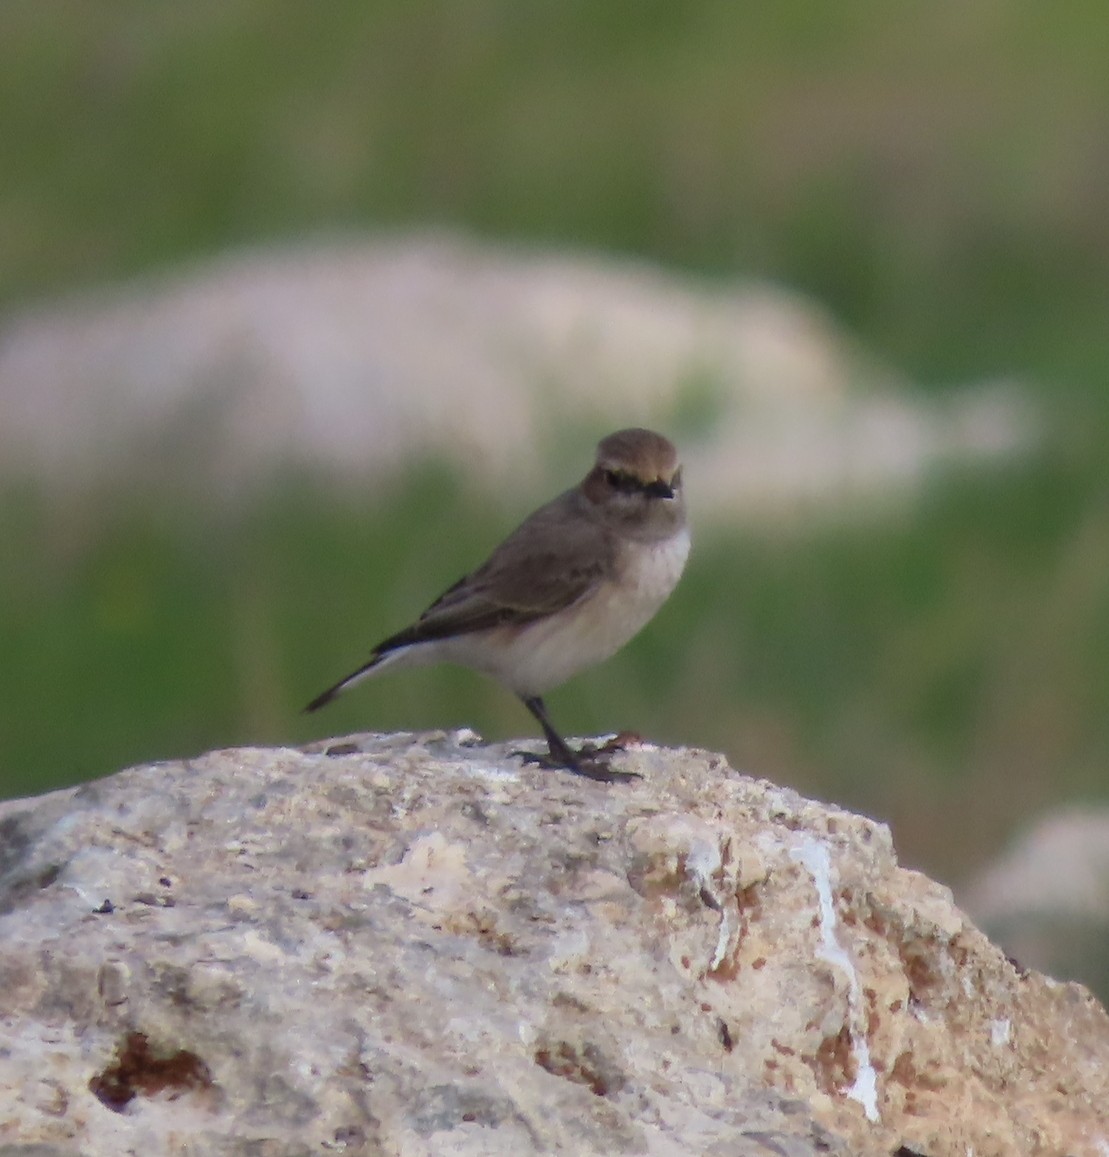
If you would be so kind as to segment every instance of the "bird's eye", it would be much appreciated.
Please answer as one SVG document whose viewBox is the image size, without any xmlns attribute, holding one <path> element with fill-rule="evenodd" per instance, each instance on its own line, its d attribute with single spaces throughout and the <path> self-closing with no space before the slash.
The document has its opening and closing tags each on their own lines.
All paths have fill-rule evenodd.
<svg viewBox="0 0 1109 1157">
<path fill-rule="evenodd" d="M 618 470 L 610 469 L 605 471 L 605 478 L 609 485 L 614 489 L 624 491 L 634 488 L 635 484 L 635 480 L 625 473 Z"/>
</svg>

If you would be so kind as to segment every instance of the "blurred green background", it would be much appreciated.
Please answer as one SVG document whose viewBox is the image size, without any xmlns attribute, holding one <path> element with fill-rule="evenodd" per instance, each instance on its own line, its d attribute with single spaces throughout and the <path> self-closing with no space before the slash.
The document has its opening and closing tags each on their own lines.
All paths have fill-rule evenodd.
<svg viewBox="0 0 1109 1157">
<path fill-rule="evenodd" d="M 12 2 L 0 6 L 0 307 L 10 309 L 227 249 L 339 231 L 441 225 L 483 236 L 641 256 L 705 278 L 764 276 L 808 293 L 923 392 L 938 393 L 976 379 L 1009 375 L 1035 389 L 1048 427 L 1033 457 L 1001 468 L 949 471 L 894 517 L 741 528 L 699 541 L 686 581 L 654 625 L 619 658 L 549 697 L 554 716 L 568 733 L 630 727 L 664 740 L 726 750 L 735 765 L 892 821 L 903 860 L 956 883 L 1029 817 L 1055 801 L 1109 796 L 1109 212 L 1109 6 L 963 3 L 740 4 L 487 0 L 300 3 L 197 0 L 190 4 Z M 491 507 L 435 463 L 414 463 L 409 477 L 359 501 L 294 477 L 234 516 L 216 517 L 189 501 L 116 492 L 66 504 L 25 485 L 0 494 L 0 795 L 27 794 L 144 761 L 245 742 L 299 742 L 329 731 L 471 725 L 493 738 L 536 730 L 513 698 L 465 672 L 427 671 L 386 680 L 308 721 L 297 710 L 475 561 L 526 510 Z"/>
</svg>

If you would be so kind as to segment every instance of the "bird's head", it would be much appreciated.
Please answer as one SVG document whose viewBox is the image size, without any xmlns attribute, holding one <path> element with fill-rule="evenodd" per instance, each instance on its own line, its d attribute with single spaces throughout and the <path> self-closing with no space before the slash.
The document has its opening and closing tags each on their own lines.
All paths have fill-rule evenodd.
<svg viewBox="0 0 1109 1157">
<path fill-rule="evenodd" d="M 675 446 L 663 436 L 643 428 L 629 428 L 609 435 L 599 443 L 594 467 L 582 483 L 583 494 L 606 518 L 618 523 L 625 532 L 647 539 L 666 538 L 685 522 L 685 510 L 681 467 Z"/>
</svg>

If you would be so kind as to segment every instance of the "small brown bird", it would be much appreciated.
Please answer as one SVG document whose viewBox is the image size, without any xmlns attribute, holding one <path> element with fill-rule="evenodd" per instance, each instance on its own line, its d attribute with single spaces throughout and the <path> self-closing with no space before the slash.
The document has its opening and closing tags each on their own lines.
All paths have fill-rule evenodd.
<svg viewBox="0 0 1109 1157">
<path fill-rule="evenodd" d="M 632 428 L 612 433 L 598 444 L 595 464 L 584 480 L 533 513 L 495 549 L 487 561 L 444 593 L 412 625 L 379 643 L 365 664 L 314 699 L 305 710 L 313 712 L 359 681 L 386 670 L 448 661 L 488 674 L 518 695 L 543 729 L 551 757 L 547 764 L 607 782 L 632 778 L 608 768 L 595 752 L 574 752 L 551 725 L 541 695 L 584 669 L 611 657 L 652 618 L 680 579 L 691 546 L 679 462 L 672 442 L 648 429 Z"/>
</svg>

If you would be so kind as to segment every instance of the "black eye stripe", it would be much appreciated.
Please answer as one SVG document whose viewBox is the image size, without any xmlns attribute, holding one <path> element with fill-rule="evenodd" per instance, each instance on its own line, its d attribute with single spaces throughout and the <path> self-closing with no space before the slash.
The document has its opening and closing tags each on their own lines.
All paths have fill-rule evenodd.
<svg viewBox="0 0 1109 1157">
<path fill-rule="evenodd" d="M 604 471 L 605 480 L 617 492 L 628 494 L 643 494 L 649 497 L 657 497 L 674 498 L 674 488 L 680 485 L 680 471 L 676 473 L 671 483 L 665 483 L 661 478 L 648 482 L 619 469 L 611 468 Z"/>
<path fill-rule="evenodd" d="M 614 489 L 624 492 L 633 492 L 644 488 L 643 484 L 635 477 L 622 471 L 610 469 L 605 471 L 606 480 Z"/>
</svg>

